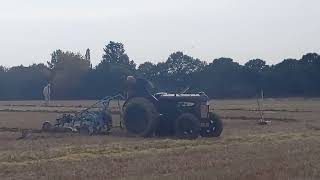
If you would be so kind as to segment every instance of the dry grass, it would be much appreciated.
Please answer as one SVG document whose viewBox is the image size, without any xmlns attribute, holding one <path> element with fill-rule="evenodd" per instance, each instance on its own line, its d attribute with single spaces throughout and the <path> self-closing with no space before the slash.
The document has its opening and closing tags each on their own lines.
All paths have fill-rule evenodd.
<svg viewBox="0 0 320 180">
<path fill-rule="evenodd" d="M 193 141 L 170 139 L 153 139 L 131 138 L 125 136 L 119 130 L 115 130 L 113 135 L 88 137 L 71 134 L 36 134 L 25 140 L 15 140 L 21 134 L 10 132 L 0 132 L 0 179 L 147 179 L 266 179 L 320 179 L 320 157 L 319 153 L 320 145 L 320 123 L 319 119 L 320 111 L 320 99 L 267 99 L 265 105 L 266 111 L 265 116 L 273 121 L 268 126 L 260 126 L 255 123 L 259 116 L 256 110 L 255 100 L 221 100 L 212 102 L 220 116 L 224 117 L 225 129 L 222 137 L 209 139 L 201 138 Z M 0 108 L 19 108 L 25 110 L 45 108 L 47 112 L 0 112 L 0 126 L 28 128 L 39 128 L 42 120 L 53 120 L 58 114 L 53 112 L 58 109 L 63 110 L 69 108 L 74 108 L 78 109 L 90 105 L 91 101 L 57 101 L 50 107 L 43 107 L 41 102 L 35 101 L 27 102 L 0 102 Z"/>
</svg>

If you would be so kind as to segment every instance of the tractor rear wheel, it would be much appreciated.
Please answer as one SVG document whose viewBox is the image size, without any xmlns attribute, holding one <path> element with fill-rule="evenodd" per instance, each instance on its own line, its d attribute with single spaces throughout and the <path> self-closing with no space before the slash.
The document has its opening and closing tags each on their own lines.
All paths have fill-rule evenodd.
<svg viewBox="0 0 320 180">
<path fill-rule="evenodd" d="M 180 138 L 187 139 L 195 139 L 199 136 L 200 130 L 200 122 L 198 118 L 194 115 L 190 113 L 185 113 L 181 115 L 176 119 L 175 126 L 176 135 Z"/>
<path fill-rule="evenodd" d="M 214 113 L 210 112 L 209 115 L 209 126 L 210 127 L 201 129 L 201 136 L 204 137 L 219 137 L 221 134 L 223 130 L 223 123 L 220 117 Z"/>
<path fill-rule="evenodd" d="M 145 98 L 139 97 L 134 97 L 136 98 L 129 99 L 127 103 L 125 104 L 124 109 L 124 116 L 123 118 L 125 127 L 128 132 L 133 135 L 143 137 L 148 137 L 152 136 L 158 123 L 158 119 L 159 115 L 154 104 L 152 102 Z"/>
</svg>

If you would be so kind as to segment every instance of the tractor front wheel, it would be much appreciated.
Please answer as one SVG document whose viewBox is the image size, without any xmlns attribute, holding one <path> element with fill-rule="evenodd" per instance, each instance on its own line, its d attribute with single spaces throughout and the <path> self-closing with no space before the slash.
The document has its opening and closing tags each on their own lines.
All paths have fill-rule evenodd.
<svg viewBox="0 0 320 180">
<path fill-rule="evenodd" d="M 204 137 L 219 137 L 221 134 L 223 130 L 223 123 L 220 117 L 214 113 L 210 112 L 209 115 L 209 127 L 207 128 L 202 128 L 201 131 L 201 136 Z"/>
<path fill-rule="evenodd" d="M 198 118 L 194 115 L 190 113 L 184 113 L 177 118 L 175 124 L 175 129 L 177 137 L 185 139 L 195 139 L 199 136 L 200 128 L 200 122 Z"/>
</svg>

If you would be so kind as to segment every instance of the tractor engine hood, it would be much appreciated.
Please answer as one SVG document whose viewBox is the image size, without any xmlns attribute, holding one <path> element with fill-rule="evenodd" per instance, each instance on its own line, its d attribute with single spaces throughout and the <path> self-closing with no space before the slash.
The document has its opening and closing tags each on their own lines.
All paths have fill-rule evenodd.
<svg viewBox="0 0 320 180">
<path fill-rule="evenodd" d="M 178 100 L 182 99 L 180 100 L 196 101 L 205 102 L 209 100 L 209 98 L 205 93 L 191 94 L 171 94 L 163 93 L 159 93 L 154 96 L 158 99 L 161 100 L 167 99 L 168 100 L 173 99 Z"/>
</svg>

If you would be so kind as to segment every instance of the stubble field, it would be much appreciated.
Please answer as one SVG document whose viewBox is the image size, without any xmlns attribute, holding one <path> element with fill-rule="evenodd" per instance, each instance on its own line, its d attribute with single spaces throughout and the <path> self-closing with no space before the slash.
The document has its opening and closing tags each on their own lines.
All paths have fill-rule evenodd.
<svg viewBox="0 0 320 180">
<path fill-rule="evenodd" d="M 81 136 L 74 134 L 32 134 L 29 138 L 18 140 L 22 133 L 16 132 L 0 132 L 0 179 L 146 179 L 266 179 L 320 179 L 320 99 L 291 98 L 287 99 L 268 99 L 264 100 L 265 118 L 272 122 L 268 125 L 262 126 L 257 124 L 259 117 L 256 100 L 211 100 L 211 107 L 214 107 L 214 111 L 222 117 L 225 126 L 222 136 L 218 138 L 199 138 L 195 140 L 185 140 L 157 138 L 148 139 L 128 137 L 119 129 L 114 129 L 112 134 L 108 136 Z M 39 129 L 43 121 L 47 120 L 52 121 L 62 113 L 78 111 L 92 104 L 95 101 L 53 101 L 48 108 L 40 101 L 1 101 L 0 106 L 0 127 L 17 128 L 28 128 Z M 116 110 L 115 102 L 112 109 Z M 118 120 L 118 114 L 113 119 Z"/>
</svg>

